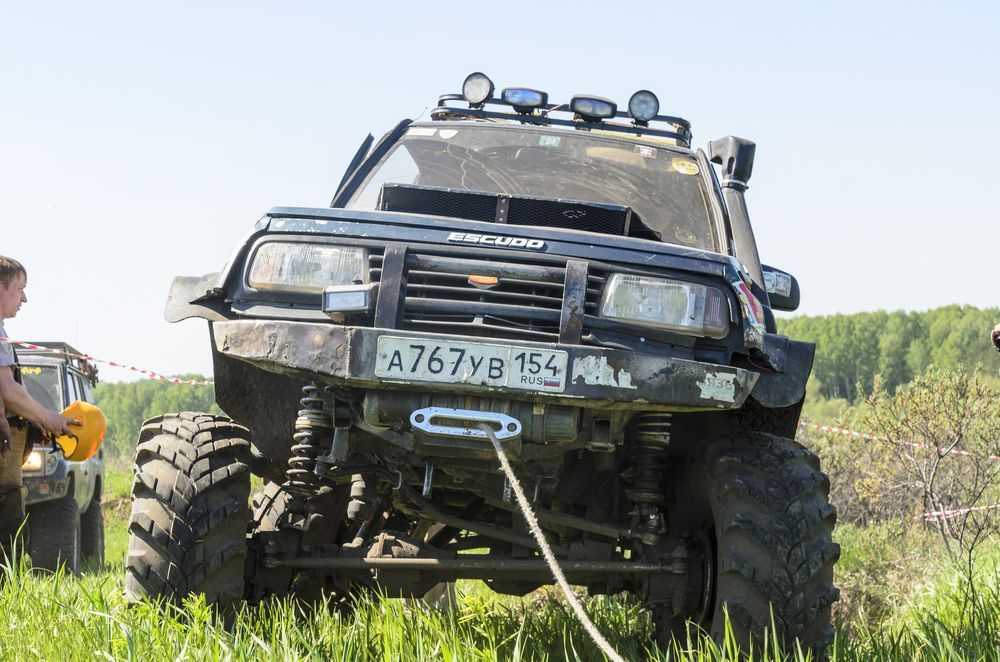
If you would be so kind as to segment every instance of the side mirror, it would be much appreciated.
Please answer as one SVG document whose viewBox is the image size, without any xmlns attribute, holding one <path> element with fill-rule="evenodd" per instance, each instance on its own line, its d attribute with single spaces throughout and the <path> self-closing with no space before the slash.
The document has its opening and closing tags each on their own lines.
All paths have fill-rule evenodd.
<svg viewBox="0 0 1000 662">
<path fill-rule="evenodd" d="M 798 308 L 800 301 L 800 290 L 797 280 L 791 274 L 767 265 L 762 265 L 765 288 L 772 309 L 790 312 Z"/>
</svg>

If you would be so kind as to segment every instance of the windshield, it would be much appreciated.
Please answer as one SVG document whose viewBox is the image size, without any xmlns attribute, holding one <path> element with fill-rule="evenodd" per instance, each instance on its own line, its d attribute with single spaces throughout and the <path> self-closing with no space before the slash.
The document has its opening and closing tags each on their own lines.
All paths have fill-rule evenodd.
<svg viewBox="0 0 1000 662">
<path fill-rule="evenodd" d="M 347 208 L 374 210 L 378 206 L 382 184 L 391 183 L 479 191 L 511 196 L 529 196 L 620 205 L 632 209 L 631 235 L 718 252 L 719 247 L 709 206 L 709 195 L 697 161 L 691 154 L 665 146 L 655 146 L 588 133 L 483 124 L 442 128 L 414 125 L 381 161 L 348 203 Z"/>
<path fill-rule="evenodd" d="M 32 398 L 51 411 L 60 411 L 64 408 L 62 404 L 60 377 L 59 371 L 53 366 L 39 366 L 23 365 L 21 371 L 23 384 Z"/>
</svg>

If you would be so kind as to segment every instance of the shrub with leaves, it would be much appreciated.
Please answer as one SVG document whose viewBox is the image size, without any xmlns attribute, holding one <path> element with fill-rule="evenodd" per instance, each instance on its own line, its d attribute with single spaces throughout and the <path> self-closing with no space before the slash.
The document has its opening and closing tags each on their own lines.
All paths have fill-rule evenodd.
<svg viewBox="0 0 1000 662">
<path fill-rule="evenodd" d="M 887 394 L 877 379 L 869 400 L 866 425 L 890 444 L 896 461 L 885 466 L 888 480 L 911 492 L 920 509 L 915 518 L 938 532 L 950 559 L 960 564 L 967 579 L 970 599 L 975 599 L 975 575 L 976 551 L 984 544 L 1000 537 L 1000 392 L 980 375 L 963 369 L 951 370 L 932 369 L 892 395 Z"/>
</svg>

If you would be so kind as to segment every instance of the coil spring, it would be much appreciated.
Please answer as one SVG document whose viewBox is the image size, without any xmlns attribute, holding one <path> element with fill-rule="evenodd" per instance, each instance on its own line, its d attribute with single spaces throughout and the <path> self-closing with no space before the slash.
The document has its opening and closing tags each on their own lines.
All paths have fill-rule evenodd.
<svg viewBox="0 0 1000 662">
<path fill-rule="evenodd" d="M 332 440 L 332 422 L 323 410 L 324 401 L 315 385 L 309 385 L 304 387 L 293 435 L 293 443 L 286 473 L 285 487 L 290 493 L 311 494 L 317 478 L 315 471 L 317 457 Z"/>
<path fill-rule="evenodd" d="M 626 494 L 633 502 L 643 504 L 660 504 L 666 500 L 666 494 L 663 488 L 665 469 L 668 459 L 667 451 L 669 447 L 671 434 L 672 414 L 658 412 L 641 414 L 633 420 L 632 425 L 629 475 L 631 487 L 626 490 Z"/>
</svg>

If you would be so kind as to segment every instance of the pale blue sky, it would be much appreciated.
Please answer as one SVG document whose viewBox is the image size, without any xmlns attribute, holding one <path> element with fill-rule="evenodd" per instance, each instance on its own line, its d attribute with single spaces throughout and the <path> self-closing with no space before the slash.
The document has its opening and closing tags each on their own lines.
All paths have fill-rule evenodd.
<svg viewBox="0 0 1000 662">
<path fill-rule="evenodd" d="M 697 146 L 729 133 L 758 141 L 758 154 L 748 202 L 764 261 L 794 273 L 802 283 L 802 314 L 886 309 L 922 310 L 951 303 L 994 306 L 1000 303 L 999 232 L 994 190 L 1000 147 L 1000 58 L 998 9 L 996 3 L 568 3 L 550 6 L 524 3 L 354 3 L 351 10 L 323 2 L 143 3 L 10 3 L 0 9 L 0 190 L 4 210 L 0 252 L 24 261 L 29 271 L 28 303 L 6 328 L 19 339 L 64 339 L 95 355 L 164 372 L 211 371 L 207 334 L 201 320 L 169 325 L 161 319 L 168 286 L 174 274 L 196 275 L 219 270 L 233 246 L 263 212 L 275 205 L 326 206 L 355 148 L 369 130 L 378 137 L 401 118 L 422 115 L 441 93 L 457 92 L 466 73 L 481 69 L 502 86 L 525 85 L 547 90 L 554 102 L 584 91 L 626 102 L 633 90 L 649 87 L 660 96 L 662 111 L 691 119 Z M 108 367 L 105 379 L 129 378 Z"/>
</svg>

